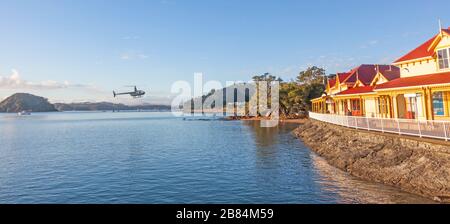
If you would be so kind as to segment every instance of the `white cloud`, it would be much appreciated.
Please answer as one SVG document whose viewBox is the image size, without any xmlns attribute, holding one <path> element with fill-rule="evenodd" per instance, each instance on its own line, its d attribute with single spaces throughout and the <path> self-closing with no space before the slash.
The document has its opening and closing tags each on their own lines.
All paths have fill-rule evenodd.
<svg viewBox="0 0 450 224">
<path fill-rule="evenodd" d="M 19 73 L 16 69 L 12 69 L 12 72 L 10 76 L 0 76 L 0 88 L 3 89 L 61 89 L 75 87 L 83 87 L 81 88 L 89 87 L 93 87 L 89 85 L 76 84 L 72 84 L 67 81 L 61 82 L 56 81 L 52 80 L 47 80 L 39 82 L 33 82 L 22 79 Z"/>
<path fill-rule="evenodd" d="M 59 82 L 53 80 L 49 80 L 37 82 L 33 82 L 25 80 L 21 77 L 19 72 L 14 68 L 9 76 L 0 76 L 0 101 L 14 93 L 22 91 L 48 98 L 51 102 L 56 103 L 60 102 L 64 103 L 79 102 L 106 102 L 121 103 L 133 105 L 140 104 L 163 104 L 170 105 L 171 101 L 176 95 L 164 92 L 158 92 L 144 89 L 147 93 L 145 97 L 137 99 L 127 96 L 123 96 L 115 98 L 113 97 L 112 90 L 106 90 L 98 87 L 92 84 L 73 84 L 68 81 Z"/>
<path fill-rule="evenodd" d="M 126 53 L 123 53 L 120 58 L 123 60 L 129 60 L 130 59 L 130 55 Z"/>
<path fill-rule="evenodd" d="M 124 52 L 126 53 L 122 53 L 120 57 L 123 60 L 135 60 L 137 59 L 144 60 L 148 58 L 149 58 L 149 56 L 145 54 L 136 52 Z"/>
</svg>

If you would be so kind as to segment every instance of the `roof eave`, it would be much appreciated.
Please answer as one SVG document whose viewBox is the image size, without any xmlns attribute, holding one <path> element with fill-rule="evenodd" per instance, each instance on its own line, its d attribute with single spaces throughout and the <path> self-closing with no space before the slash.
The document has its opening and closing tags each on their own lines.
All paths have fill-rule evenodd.
<svg viewBox="0 0 450 224">
<path fill-rule="evenodd" d="M 438 84 L 417 85 L 412 86 L 398 87 L 394 87 L 378 89 L 374 89 L 375 92 L 380 92 L 400 90 L 415 89 L 429 87 L 441 87 L 450 86 L 450 83 L 440 83 Z"/>
<path fill-rule="evenodd" d="M 359 96 L 374 95 L 376 95 L 376 92 L 368 92 L 366 93 L 362 93 L 348 94 L 336 95 L 335 98 L 342 98 L 346 97 Z"/>
<path fill-rule="evenodd" d="M 403 64 L 416 62 L 430 59 L 434 59 L 433 56 L 428 56 L 426 57 L 418 58 L 407 60 L 401 61 L 397 61 L 392 64 L 394 65 L 401 65 Z"/>
</svg>

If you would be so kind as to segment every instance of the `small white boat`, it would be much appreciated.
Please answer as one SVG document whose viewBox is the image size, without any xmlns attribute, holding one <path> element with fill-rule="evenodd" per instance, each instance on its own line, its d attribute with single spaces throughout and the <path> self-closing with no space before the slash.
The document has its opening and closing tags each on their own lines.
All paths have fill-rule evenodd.
<svg viewBox="0 0 450 224">
<path fill-rule="evenodd" d="M 31 112 L 29 111 L 22 111 L 17 114 L 20 116 L 24 116 L 31 115 Z"/>
</svg>

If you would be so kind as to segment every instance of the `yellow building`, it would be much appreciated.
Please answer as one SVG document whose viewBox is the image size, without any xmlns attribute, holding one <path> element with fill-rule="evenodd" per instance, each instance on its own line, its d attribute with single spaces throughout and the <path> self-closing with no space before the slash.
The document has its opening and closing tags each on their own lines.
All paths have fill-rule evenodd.
<svg viewBox="0 0 450 224">
<path fill-rule="evenodd" d="M 313 100 L 313 112 L 339 114 L 357 116 L 427 120 L 450 120 L 450 28 L 443 29 L 435 36 L 393 63 L 390 70 L 383 66 L 375 66 L 376 74 L 370 73 L 371 65 L 362 65 L 363 69 L 354 69 L 350 72 L 354 79 L 353 86 L 348 88 L 351 82 L 341 81 L 339 77 L 328 82 L 326 94 L 322 97 Z M 346 84 L 340 88 L 342 83 Z"/>
<path fill-rule="evenodd" d="M 334 78 L 328 80 L 326 92 L 323 97 L 312 100 L 313 106 L 313 112 L 358 116 L 383 117 L 388 117 L 389 113 L 383 106 L 380 107 L 374 106 L 379 103 L 385 105 L 385 97 L 378 97 L 374 91 L 375 86 L 379 84 L 391 81 L 400 77 L 400 70 L 398 67 L 390 65 L 369 65 L 365 64 L 357 67 L 346 73 L 340 73 Z"/>
</svg>

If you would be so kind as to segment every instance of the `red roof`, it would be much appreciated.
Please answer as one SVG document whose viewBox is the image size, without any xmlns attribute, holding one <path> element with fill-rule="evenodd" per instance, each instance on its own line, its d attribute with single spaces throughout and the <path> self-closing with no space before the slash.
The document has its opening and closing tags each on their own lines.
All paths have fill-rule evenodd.
<svg viewBox="0 0 450 224">
<path fill-rule="evenodd" d="M 374 87 L 372 86 L 365 86 L 361 87 L 351 88 L 337 94 L 338 95 L 351 95 L 360 94 L 369 93 L 373 92 Z"/>
<path fill-rule="evenodd" d="M 397 67 L 396 66 L 393 70 L 389 71 L 387 71 L 381 72 L 384 77 L 389 81 L 399 78 L 400 78 L 400 69 Z"/>
<path fill-rule="evenodd" d="M 429 40 L 424 43 L 417 48 L 410 52 L 394 62 L 395 63 L 397 63 L 412 60 L 421 58 L 430 57 L 434 55 L 434 49 L 432 48 L 430 49 L 431 44 L 433 43 L 435 39 L 439 36 L 439 35 L 440 34 L 436 35 Z M 450 27 L 447 29 L 442 29 L 442 32 L 444 32 L 450 35 Z"/>
<path fill-rule="evenodd" d="M 395 63 L 412 60 L 415 59 L 428 57 L 433 56 L 434 52 L 434 49 L 432 49 L 428 50 L 430 46 L 438 35 L 435 36 L 421 45 L 417 48 L 405 55 L 399 59 L 395 61 Z"/>
<path fill-rule="evenodd" d="M 373 80 L 378 72 L 382 73 L 388 80 L 392 80 L 400 77 L 400 70 L 398 67 L 390 65 L 374 65 L 364 64 L 354 69 L 350 72 L 354 77 L 356 83 L 356 80 L 360 80 L 364 85 L 370 85 Z"/>
<path fill-rule="evenodd" d="M 336 79 L 334 78 L 332 79 L 330 79 L 328 80 L 330 88 L 334 87 L 336 83 Z"/>
<path fill-rule="evenodd" d="M 442 73 L 425 75 L 410 77 L 396 79 L 379 85 L 375 87 L 375 90 L 388 89 L 394 88 L 411 87 L 425 86 L 429 85 L 444 84 L 449 84 L 450 86 L 450 72 L 444 72 L 446 73 Z"/>
<path fill-rule="evenodd" d="M 352 73 L 338 73 L 337 76 L 338 80 L 339 78 L 340 83 L 345 83 L 351 74 Z"/>
</svg>

